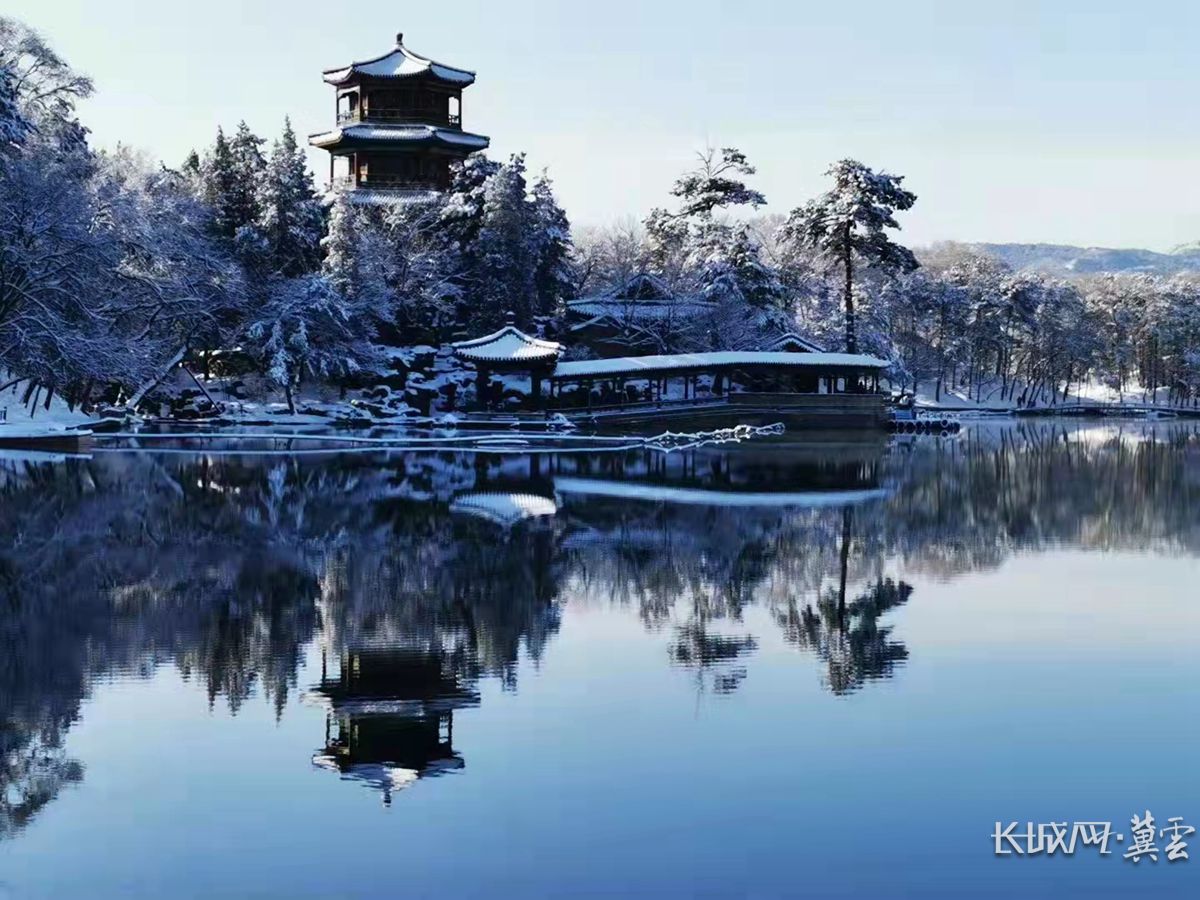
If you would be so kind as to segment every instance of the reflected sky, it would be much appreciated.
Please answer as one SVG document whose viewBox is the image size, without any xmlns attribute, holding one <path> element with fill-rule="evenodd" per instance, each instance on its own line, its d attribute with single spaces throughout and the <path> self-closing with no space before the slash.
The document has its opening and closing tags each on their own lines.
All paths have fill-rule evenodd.
<svg viewBox="0 0 1200 900">
<path fill-rule="evenodd" d="M 1200 518 L 1200 437 L 1193 425 L 1042 425 L 975 428 L 954 439 L 774 439 L 674 453 L 469 454 L 464 452 L 241 456 L 213 443 L 58 460 L 16 455 L 0 459 L 0 897 L 367 896 L 399 890 L 419 896 L 560 896 L 564 893 L 745 896 L 1187 896 L 1195 889 L 1194 863 L 1135 867 L 1119 858 L 994 859 L 989 835 L 995 820 L 1110 820 L 1124 828 L 1135 811 L 1200 820 L 1200 781 L 1194 772 Z"/>
</svg>

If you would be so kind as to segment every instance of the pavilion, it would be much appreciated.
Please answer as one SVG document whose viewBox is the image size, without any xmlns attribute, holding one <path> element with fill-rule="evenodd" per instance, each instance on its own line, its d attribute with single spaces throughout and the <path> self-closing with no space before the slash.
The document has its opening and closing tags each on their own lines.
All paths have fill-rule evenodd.
<svg viewBox="0 0 1200 900">
<path fill-rule="evenodd" d="M 457 358 L 475 365 L 477 373 L 477 393 L 479 405 L 486 410 L 493 409 L 501 398 L 497 397 L 492 375 L 528 375 L 531 381 L 529 395 L 535 408 L 543 408 L 542 382 L 554 372 L 563 348 L 561 344 L 529 336 L 515 327 L 514 316 L 510 311 L 507 317 L 507 323 L 502 329 L 480 338 L 455 343 L 451 345 Z"/>
</svg>

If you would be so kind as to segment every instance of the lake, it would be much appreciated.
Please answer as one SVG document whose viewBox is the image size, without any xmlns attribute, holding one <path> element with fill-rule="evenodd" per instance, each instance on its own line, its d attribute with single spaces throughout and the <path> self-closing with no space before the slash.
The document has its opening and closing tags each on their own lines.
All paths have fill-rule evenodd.
<svg viewBox="0 0 1200 900">
<path fill-rule="evenodd" d="M 1196 658 L 1200 631 L 1200 429 L 1194 423 L 1048 423 L 976 425 L 951 438 L 772 437 L 668 451 L 631 446 L 568 452 L 334 451 L 319 444 L 277 453 L 278 443 L 158 441 L 149 449 L 102 443 L 88 459 L 0 458 L 0 898 L 461 896 L 1196 897 L 1200 859 L 1168 861 L 1162 836 L 1157 859 L 1128 860 L 1134 814 L 1200 827 Z M 995 823 L 1112 822 L 1111 850 L 995 855 Z"/>
</svg>

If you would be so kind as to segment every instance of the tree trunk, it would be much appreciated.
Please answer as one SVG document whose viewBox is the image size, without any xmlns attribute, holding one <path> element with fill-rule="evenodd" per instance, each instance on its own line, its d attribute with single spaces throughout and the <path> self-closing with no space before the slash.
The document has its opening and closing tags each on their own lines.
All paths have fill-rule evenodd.
<svg viewBox="0 0 1200 900">
<path fill-rule="evenodd" d="M 855 315 L 853 295 L 853 268 L 851 242 L 851 227 L 848 223 L 846 229 L 843 261 L 845 274 L 844 289 L 845 324 L 845 344 L 847 353 L 857 353 L 857 345 Z"/>
</svg>

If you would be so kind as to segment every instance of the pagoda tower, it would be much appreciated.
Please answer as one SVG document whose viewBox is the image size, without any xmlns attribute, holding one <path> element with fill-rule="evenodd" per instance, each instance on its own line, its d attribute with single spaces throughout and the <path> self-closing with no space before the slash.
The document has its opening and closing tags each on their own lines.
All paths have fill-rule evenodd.
<svg viewBox="0 0 1200 900">
<path fill-rule="evenodd" d="M 395 48 L 380 57 L 325 71 L 322 77 L 336 89 L 336 128 L 310 137 L 310 144 L 330 152 L 330 188 L 347 188 L 363 199 L 387 199 L 446 190 L 450 182 L 450 163 L 488 147 L 490 138 L 462 130 L 462 91 L 476 80 L 473 72 L 445 65 L 415 54 L 404 46 L 402 33 L 397 35 Z"/>
</svg>

